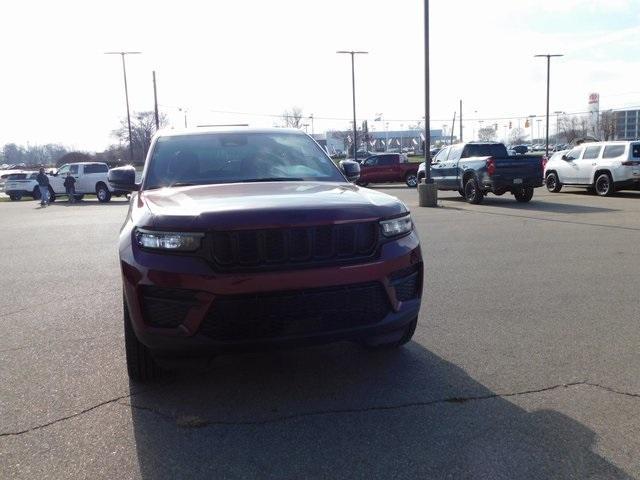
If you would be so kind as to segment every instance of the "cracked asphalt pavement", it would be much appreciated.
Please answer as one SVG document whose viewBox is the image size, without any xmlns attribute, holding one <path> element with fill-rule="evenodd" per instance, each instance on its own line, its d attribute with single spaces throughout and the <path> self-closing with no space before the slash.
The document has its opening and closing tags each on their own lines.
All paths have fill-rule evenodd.
<svg viewBox="0 0 640 480">
<path fill-rule="evenodd" d="M 510 196 L 486 198 L 484 205 L 468 206 L 453 193 L 441 192 L 440 209 L 418 209 L 416 192 L 400 186 L 375 187 L 402 198 L 411 209 L 422 240 L 425 263 L 424 301 L 414 341 L 398 352 L 372 353 L 347 343 L 308 348 L 217 357 L 208 371 L 171 375 L 150 386 L 130 384 L 125 371 L 116 237 L 128 204 L 119 198 L 104 206 L 92 200 L 73 206 L 57 203 L 41 210 L 34 202 L 0 203 L 0 323 L 0 478 L 144 478 L 331 478 L 539 479 L 544 478 L 607 479 L 640 478 L 640 336 L 638 295 L 640 291 L 640 191 L 602 199 L 570 188 L 557 195 L 538 189 L 531 204 L 520 205 Z"/>
</svg>

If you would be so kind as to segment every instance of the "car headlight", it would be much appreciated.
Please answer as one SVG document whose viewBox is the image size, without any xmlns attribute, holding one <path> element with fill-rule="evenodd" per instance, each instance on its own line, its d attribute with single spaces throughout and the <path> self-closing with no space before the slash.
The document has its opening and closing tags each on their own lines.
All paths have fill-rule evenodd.
<svg viewBox="0 0 640 480">
<path fill-rule="evenodd" d="M 152 249 L 176 251 L 194 251 L 200 248 L 202 239 L 204 235 L 203 233 L 167 232 L 136 229 L 135 236 L 137 242 L 140 247 Z"/>
<path fill-rule="evenodd" d="M 380 222 L 383 234 L 386 237 L 393 237 L 401 235 L 408 233 L 412 230 L 413 226 L 410 214 L 407 213 L 406 215 L 394 219 L 386 220 Z"/>
</svg>

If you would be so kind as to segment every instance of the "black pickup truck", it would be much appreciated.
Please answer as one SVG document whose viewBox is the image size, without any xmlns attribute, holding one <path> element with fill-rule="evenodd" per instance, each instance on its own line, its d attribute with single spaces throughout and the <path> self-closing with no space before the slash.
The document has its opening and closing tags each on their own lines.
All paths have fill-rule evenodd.
<svg viewBox="0 0 640 480">
<path fill-rule="evenodd" d="M 519 202 L 527 202 L 531 200 L 535 188 L 543 186 L 543 173 L 545 158 L 537 155 L 525 155 L 509 156 L 505 144 L 492 142 L 469 142 L 446 147 L 433 158 L 431 165 L 431 176 L 438 185 L 439 190 L 457 190 L 469 203 L 478 204 L 488 192 L 499 196 L 510 191 Z M 418 177 L 420 182 L 425 176 L 425 163 L 419 166 Z"/>
</svg>

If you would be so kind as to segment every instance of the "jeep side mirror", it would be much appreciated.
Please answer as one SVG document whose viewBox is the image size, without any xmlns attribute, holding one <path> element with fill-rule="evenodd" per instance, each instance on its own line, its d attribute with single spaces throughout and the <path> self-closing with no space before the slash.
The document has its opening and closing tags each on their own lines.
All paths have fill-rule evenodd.
<svg viewBox="0 0 640 480">
<path fill-rule="evenodd" d="M 340 161 L 340 168 L 346 177 L 349 182 L 356 182 L 360 177 L 361 168 L 360 170 L 360 164 L 354 161 L 346 160 Z"/>
<path fill-rule="evenodd" d="M 140 185 L 135 182 L 136 172 L 134 167 L 130 166 L 112 168 L 108 173 L 108 181 L 115 190 L 126 191 L 130 192 L 139 190 Z"/>
</svg>

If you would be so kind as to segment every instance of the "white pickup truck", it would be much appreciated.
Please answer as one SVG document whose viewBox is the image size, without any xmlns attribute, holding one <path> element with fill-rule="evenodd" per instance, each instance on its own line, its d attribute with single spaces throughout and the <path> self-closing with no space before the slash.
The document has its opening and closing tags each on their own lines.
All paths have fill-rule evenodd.
<svg viewBox="0 0 640 480">
<path fill-rule="evenodd" d="M 76 198 L 80 199 L 84 194 L 95 194 L 100 202 L 109 202 L 113 194 L 117 196 L 127 193 L 114 190 L 110 185 L 108 181 L 108 173 L 109 169 L 106 163 L 90 162 L 81 162 L 62 165 L 55 174 L 49 177 L 51 193 L 50 201 L 55 201 L 55 197 L 61 195 L 66 195 L 66 191 L 64 185 L 64 180 L 69 172 L 76 180 L 75 186 Z"/>
</svg>

